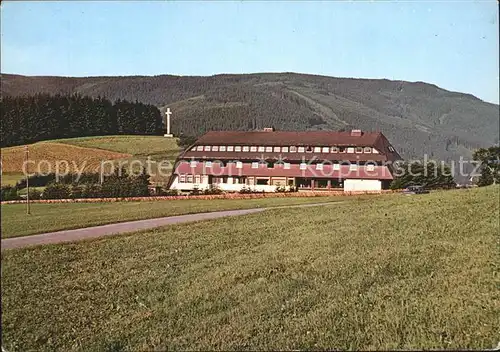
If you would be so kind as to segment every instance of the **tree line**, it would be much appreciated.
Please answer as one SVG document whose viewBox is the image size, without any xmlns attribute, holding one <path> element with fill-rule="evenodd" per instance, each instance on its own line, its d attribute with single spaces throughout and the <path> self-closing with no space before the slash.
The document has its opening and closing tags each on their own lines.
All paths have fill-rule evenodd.
<svg viewBox="0 0 500 352">
<path fill-rule="evenodd" d="M 163 122 L 161 114 L 157 107 L 139 102 L 131 102 L 124 100 L 118 100 L 113 103 L 107 99 L 100 97 L 94 98 L 77 94 L 67 95 L 60 95 L 37 94 L 29 96 L 4 96 L 0 102 L 1 125 L 0 129 L 1 147 L 33 143 L 39 141 L 53 139 L 116 134 L 134 134 L 145 135 L 160 134 L 163 129 Z"/>
</svg>

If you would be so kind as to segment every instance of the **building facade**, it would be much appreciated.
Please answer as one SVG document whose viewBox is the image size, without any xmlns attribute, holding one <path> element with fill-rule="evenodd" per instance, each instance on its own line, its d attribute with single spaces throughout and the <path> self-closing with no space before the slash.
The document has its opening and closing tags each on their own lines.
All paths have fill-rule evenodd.
<svg viewBox="0 0 500 352">
<path fill-rule="evenodd" d="M 382 133 L 368 133 L 357 130 L 346 132 L 317 131 L 303 132 L 274 131 L 272 128 L 262 131 L 213 131 L 205 134 L 189 147 L 177 158 L 168 188 L 183 191 L 201 190 L 216 186 L 225 191 L 240 191 L 244 188 L 257 191 L 273 192 L 279 189 L 316 190 L 375 191 L 387 188 L 393 179 L 391 163 L 401 158 L 393 147 Z"/>
</svg>

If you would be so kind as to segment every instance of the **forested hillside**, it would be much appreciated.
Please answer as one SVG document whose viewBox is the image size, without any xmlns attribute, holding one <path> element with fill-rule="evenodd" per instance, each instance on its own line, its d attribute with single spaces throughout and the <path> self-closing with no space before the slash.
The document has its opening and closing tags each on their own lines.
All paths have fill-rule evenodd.
<svg viewBox="0 0 500 352">
<path fill-rule="evenodd" d="M 425 152 L 433 157 L 447 161 L 470 156 L 473 149 L 498 143 L 499 125 L 499 114 L 498 105 L 486 103 L 471 95 L 447 91 L 433 85 L 420 82 L 413 83 L 401 81 L 338 78 L 290 73 L 265 73 L 244 75 L 220 75 L 205 77 L 154 76 L 69 78 L 61 77 L 29 77 L 14 75 L 2 75 L 2 93 L 16 96 L 41 92 L 53 94 L 77 93 L 94 97 L 105 97 L 113 101 L 123 99 L 156 105 L 161 110 L 167 106 L 173 110 L 172 122 L 174 134 L 200 135 L 209 130 L 244 130 L 273 126 L 281 130 L 347 130 L 355 127 L 368 131 L 381 130 L 391 141 L 404 158 L 421 157 Z"/>
<path fill-rule="evenodd" d="M 137 134 L 144 135 L 162 133 L 162 118 L 157 107 L 137 102 L 133 103 L 123 100 L 118 100 L 112 103 L 107 99 L 99 97 L 93 98 L 77 94 L 69 95 L 52 95 L 38 93 L 32 96 L 4 96 L 0 103 L 1 123 L 0 134 L 2 147 L 31 143 L 44 140 L 88 136 L 119 134 Z"/>
</svg>

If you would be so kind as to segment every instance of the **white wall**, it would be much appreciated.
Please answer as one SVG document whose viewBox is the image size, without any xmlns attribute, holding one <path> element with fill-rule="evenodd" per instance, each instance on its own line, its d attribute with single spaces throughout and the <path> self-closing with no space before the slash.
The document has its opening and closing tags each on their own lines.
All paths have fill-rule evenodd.
<svg viewBox="0 0 500 352">
<path fill-rule="evenodd" d="M 343 181 L 344 185 L 344 191 L 380 191 L 382 188 L 382 182 L 379 180 L 374 180 L 352 179 L 347 179 Z"/>
<path fill-rule="evenodd" d="M 232 184 L 232 178 L 228 178 L 228 183 L 223 183 L 215 185 L 220 189 L 224 191 L 230 191 L 237 192 L 244 188 L 250 189 L 261 192 L 275 192 L 277 187 L 273 185 L 247 185 L 243 183 L 241 184 Z M 175 190 L 184 191 L 189 191 L 195 189 L 202 190 L 211 188 L 209 183 L 208 185 L 208 177 L 200 183 L 179 183 L 176 175 L 169 189 Z"/>
</svg>

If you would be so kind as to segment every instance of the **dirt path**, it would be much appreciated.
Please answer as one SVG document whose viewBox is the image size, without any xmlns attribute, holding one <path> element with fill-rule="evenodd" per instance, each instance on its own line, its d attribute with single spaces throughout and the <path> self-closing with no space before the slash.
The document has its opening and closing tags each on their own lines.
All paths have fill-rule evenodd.
<svg viewBox="0 0 500 352">
<path fill-rule="evenodd" d="M 3 250 L 37 245 L 70 242 L 112 235 L 137 231 L 175 224 L 198 221 L 213 219 L 224 217 L 250 214 L 272 209 L 294 208 L 301 207 L 308 207 L 344 203 L 338 201 L 331 202 L 307 204 L 261 208 L 233 210 L 199 213 L 151 219 L 123 222 L 105 225 L 70 230 L 66 230 L 35 235 L 20 237 L 9 238 L 1 240 L 1 249 Z"/>
</svg>

